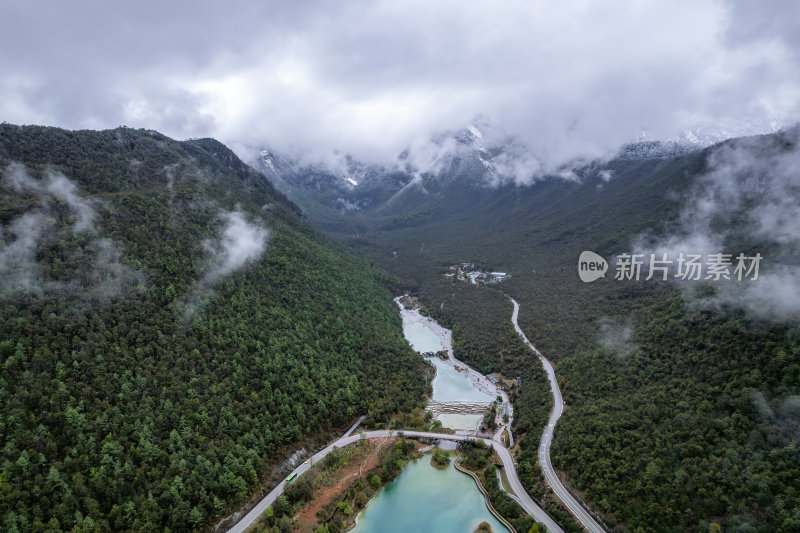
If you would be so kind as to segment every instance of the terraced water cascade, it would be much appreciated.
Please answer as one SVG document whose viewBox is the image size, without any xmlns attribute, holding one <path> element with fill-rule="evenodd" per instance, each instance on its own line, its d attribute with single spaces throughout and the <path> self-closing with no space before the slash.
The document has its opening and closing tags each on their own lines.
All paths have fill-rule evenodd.
<svg viewBox="0 0 800 533">
<path fill-rule="evenodd" d="M 448 356 L 446 360 L 436 356 L 427 358 L 437 370 L 433 382 L 433 392 L 429 408 L 443 425 L 460 433 L 475 433 L 485 413 L 496 398 L 496 388 L 486 378 L 453 357 L 451 342 L 453 332 L 439 325 L 434 319 L 422 315 L 418 309 L 404 306 L 401 298 L 396 298 L 396 302 L 400 308 L 404 334 L 411 347 L 420 353 L 429 353 L 446 352 Z"/>
</svg>

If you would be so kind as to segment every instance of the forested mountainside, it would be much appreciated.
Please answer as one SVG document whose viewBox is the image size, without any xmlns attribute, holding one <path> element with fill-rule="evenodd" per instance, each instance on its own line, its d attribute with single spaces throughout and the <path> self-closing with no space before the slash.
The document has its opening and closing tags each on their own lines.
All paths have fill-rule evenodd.
<svg viewBox="0 0 800 533">
<path fill-rule="evenodd" d="M 526 187 L 476 185 L 472 175 L 460 187 L 454 175 L 440 187 L 457 190 L 458 211 L 451 211 L 447 196 L 428 195 L 429 213 L 407 224 L 396 224 L 380 212 L 342 212 L 339 228 L 358 227 L 358 236 L 339 234 L 352 248 L 404 279 L 438 320 L 454 330 L 455 355 L 484 372 L 497 371 L 523 380 L 515 410 L 516 430 L 520 438 L 519 475 L 533 495 L 554 503 L 542 483 L 535 454 L 551 403 L 540 363 L 519 342 L 509 322 L 512 308 L 505 293 L 521 303 L 519 322 L 533 343 L 554 361 L 567 408 L 554 434 L 553 463 L 616 532 L 714 531 L 781 532 L 800 531 L 800 332 L 795 301 L 799 242 L 793 217 L 797 207 L 798 127 L 772 135 L 733 140 L 692 153 L 627 156 L 577 169 L 574 179 L 547 178 Z M 629 253 L 644 242 L 654 251 L 692 251 L 674 248 L 699 243 L 729 253 L 763 253 L 762 278 L 745 285 L 704 283 L 678 285 L 655 281 L 615 281 L 613 262 L 605 279 L 583 284 L 576 275 L 579 252 L 590 249 L 611 260 L 614 254 Z M 450 265 L 470 261 L 477 268 L 507 272 L 511 279 L 486 287 L 445 277 Z"/>
<path fill-rule="evenodd" d="M 381 421 L 395 411 L 419 406 L 426 388 L 421 360 L 405 343 L 384 275 L 352 257 L 300 219 L 294 206 L 222 144 L 210 139 L 178 142 L 152 131 L 123 128 L 97 132 L 0 125 L 0 524 L 3 531 L 184 531 L 201 529 L 237 505 L 305 438 L 342 428 L 360 413 Z"/>
</svg>

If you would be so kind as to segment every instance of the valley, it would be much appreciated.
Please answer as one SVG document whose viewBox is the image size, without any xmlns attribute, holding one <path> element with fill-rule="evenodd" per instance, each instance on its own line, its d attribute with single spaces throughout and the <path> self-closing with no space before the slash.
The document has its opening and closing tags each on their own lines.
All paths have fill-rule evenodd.
<svg viewBox="0 0 800 533">
<path fill-rule="evenodd" d="M 433 391 L 428 407 L 440 423 L 440 427 L 456 431 L 451 434 L 429 433 L 405 430 L 396 432 L 399 437 L 420 437 L 435 442 L 472 438 L 496 450 L 503 461 L 505 475 L 512 490 L 511 497 L 552 533 L 564 532 L 556 522 L 532 500 L 520 482 L 507 447 L 514 444 L 502 439 L 504 432 L 510 437 L 513 418 L 503 420 L 498 413 L 496 433 L 487 436 L 475 426 L 465 426 L 460 418 L 470 416 L 458 413 L 469 400 L 493 398 L 487 390 L 493 383 L 456 360 L 449 365 L 435 364 L 436 374 L 433 380 Z M 377 531 L 387 523 L 403 528 L 409 527 L 400 517 L 416 512 L 416 527 L 433 527 L 438 531 L 457 526 L 457 521 L 441 508 L 445 504 L 424 494 L 425 481 L 417 481 L 423 461 L 406 468 L 414 474 L 406 474 L 397 480 L 398 488 L 405 496 L 399 501 L 387 500 L 387 496 L 380 496 L 370 514 L 371 520 L 357 525 L 353 531 Z M 600 533 L 604 531 L 583 502 L 578 502 L 553 472 L 549 452 L 555 427 L 564 407 L 559 387 L 552 366 L 529 341 L 517 324 L 519 304 L 512 299 L 514 307 L 510 320 L 525 343 L 540 359 L 547 372 L 553 399 L 554 407 L 539 446 L 539 459 L 548 483 L 561 501 L 587 530 Z M 421 314 L 418 306 L 407 294 L 393 299 L 400 309 L 405 337 L 410 345 L 420 354 L 444 352 L 451 358 L 452 332 Z M 307 459 L 288 476 L 285 482 L 277 486 L 227 533 L 245 532 L 283 493 L 288 484 L 340 448 L 368 439 L 393 437 L 393 431 L 363 432 L 357 437 L 349 435 L 358 427 L 360 419 L 342 438 Z M 495 392 L 501 405 L 509 406 L 508 396 L 498 385 Z M 435 491 L 449 494 L 452 499 L 465 489 L 440 488 Z M 452 405 L 456 414 L 443 417 L 436 412 Z M 466 380 L 455 370 L 458 366 L 473 376 Z M 431 505 L 430 509 L 420 505 L 420 497 Z M 506 528 L 495 521 L 494 527 L 502 531 Z M 441 360 L 435 356 L 428 359 L 437 363 Z M 462 513 L 458 513 L 459 519 L 469 518 Z M 409 476 L 415 481 L 406 481 Z M 454 508 L 452 502 L 447 508 Z"/>
<path fill-rule="evenodd" d="M 313 221 L 355 252 L 398 276 L 438 322 L 453 331 L 453 354 L 481 373 L 520 377 L 522 385 L 514 401 L 514 429 L 523 484 L 568 531 L 579 530 L 549 486 L 547 476 L 564 478 L 609 528 L 619 531 L 657 531 L 695 527 L 701 530 L 722 523 L 764 533 L 792 521 L 789 503 L 780 516 L 765 511 L 795 500 L 789 484 L 774 477 L 784 469 L 793 442 L 775 418 L 758 415 L 763 397 L 773 410 L 794 397 L 797 348 L 792 312 L 777 320 L 741 303 L 704 306 L 702 295 L 726 294 L 727 287 L 708 285 L 696 292 L 664 282 L 632 283 L 609 280 L 583 284 L 575 274 L 579 252 L 590 249 L 606 258 L 627 251 L 643 238 L 662 243 L 679 233 L 705 183 L 726 154 L 744 152 L 768 161 L 794 156 L 797 128 L 769 136 L 728 141 L 705 149 L 675 153 L 631 150 L 614 160 L 575 168 L 578 181 L 549 178 L 525 187 L 489 186 L 458 168 L 422 176 L 427 193 L 407 192 L 394 198 L 391 208 L 364 207 L 343 212 L 320 209 L 306 199 L 303 209 Z M 505 293 L 523 304 L 517 320 L 522 331 L 535 332 L 536 344 L 552 360 L 567 409 L 554 432 L 548 421 L 552 405 L 547 376 L 506 319 L 514 310 Z M 791 268 L 792 248 L 748 231 L 729 231 L 723 216 L 710 222 L 709 235 L 717 230 L 726 248 L 757 251 L 767 245 L 783 268 Z M 466 258 L 490 271 L 514 274 L 499 285 L 483 286 L 449 275 L 454 258 Z M 709 462 L 734 465 L 748 473 L 751 490 L 701 468 Z M 778 500 L 752 501 L 747 495 L 759 482 L 784 495 Z M 552 432 L 551 467 L 537 453 L 542 434 Z M 751 194 L 738 221 L 770 194 L 768 188 Z M 686 434 L 678 420 L 691 421 L 690 435 L 703 444 L 689 452 L 682 440 Z M 396 218 L 407 193 L 406 214 L 425 213 L 422 217 Z M 770 379 L 753 379 L 753 368 L 769 369 Z M 743 182 L 751 172 L 748 158 L 740 171 Z M 779 372 L 773 358 L 779 353 L 786 355 Z M 398 194 L 391 179 L 386 194 Z M 750 438 L 732 427 L 748 427 Z M 702 386 L 697 376 L 714 379 Z M 772 431 L 785 436 L 768 438 Z M 372 190 L 381 182 L 373 177 Z"/>
<path fill-rule="evenodd" d="M 3 169 L 0 221 L 14 244 L 15 262 L 4 262 L 1 383 L 6 441 L 2 451 L 6 522 L 22 530 L 52 527 L 116 529 L 228 527 L 254 504 L 243 525 L 270 509 L 285 527 L 296 511 L 281 500 L 286 475 L 300 474 L 338 447 L 356 444 L 361 435 L 336 436 L 348 425 L 371 438 L 409 437 L 460 442 L 474 439 L 494 447 L 511 496 L 492 486 L 491 501 L 511 522 L 529 529 L 534 519 L 551 531 L 661 531 L 671 525 L 738 524 L 758 532 L 791 523 L 794 396 L 799 348 L 791 318 L 766 318 L 731 306 L 724 313 L 697 305 L 697 296 L 664 282 L 580 281 L 575 274 L 577 250 L 592 249 L 607 258 L 648 231 L 656 243 L 687 217 L 680 199 L 704 181 L 710 163 L 729 146 L 653 159 L 620 159 L 606 163 L 616 177 L 607 182 L 596 165 L 582 168 L 583 182 L 547 180 L 527 187 L 460 185 L 463 213 L 451 211 L 432 195 L 424 219 L 387 227 L 384 210 L 341 213 L 336 232 L 323 235 L 301 217 L 303 211 L 221 144 L 209 139 L 177 142 L 153 132 L 125 129 L 81 132 L 3 125 L 0 130 Z M 792 148 L 793 131 L 753 141 L 762 158 L 779 158 Z M 758 277 L 768 279 L 792 260 L 775 241 Z M 745 232 L 728 235 L 730 246 L 752 253 L 753 237 Z M 728 285 L 705 286 L 704 298 L 727 295 Z M 353 236 L 351 230 L 367 222 L 373 229 Z M 484 483 L 495 483 L 494 472 L 480 471 Z M 391 204 L 401 211 L 402 193 Z M 709 462 L 729 467 L 708 471 Z M 626 226 L 611 222 L 625 214 Z"/>
<path fill-rule="evenodd" d="M 455 430 L 459 433 L 477 435 L 488 430 L 481 422 L 489 412 L 491 404 L 498 398 L 502 399 L 500 405 L 508 405 L 508 395 L 487 378 L 453 357 L 452 352 L 452 331 L 442 327 L 433 320 L 422 315 L 417 305 L 406 295 L 395 299 L 395 303 L 399 306 L 405 336 L 412 348 L 421 354 L 432 353 L 444 353 L 447 357 L 429 356 L 425 359 L 434 366 L 436 372 L 432 381 L 433 392 L 427 407 L 443 427 Z M 499 413 L 492 422 L 497 428 L 497 434 L 501 435 L 506 426 Z"/>
<path fill-rule="evenodd" d="M 0 468 L 0 533 L 800 533 L 800 32 L 800 2 L 719 0 L 576 2 L 387 1 L 307 2 L 127 2 L 4 0 L 0 3 Z"/>
</svg>

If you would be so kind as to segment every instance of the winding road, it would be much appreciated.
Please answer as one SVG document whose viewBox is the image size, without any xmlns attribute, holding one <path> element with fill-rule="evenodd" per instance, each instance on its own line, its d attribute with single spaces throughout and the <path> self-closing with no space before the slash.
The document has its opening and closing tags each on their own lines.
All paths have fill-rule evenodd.
<svg viewBox="0 0 800 533">
<path fill-rule="evenodd" d="M 380 438 L 405 436 L 457 441 L 471 440 L 480 441 L 489 446 L 493 446 L 504 466 L 509 483 L 516 496 L 517 500 L 526 512 L 539 522 L 545 525 L 550 533 L 563 533 L 562 529 L 533 501 L 523 487 L 517 475 L 513 459 L 507 449 L 498 442 L 490 439 L 477 438 L 469 436 L 413 431 L 374 430 L 362 434 L 345 436 L 313 455 L 310 462 L 304 462 L 293 471 L 299 476 L 306 472 L 313 465 L 337 448 L 343 447 L 353 443 L 362 438 Z M 283 492 L 285 484 L 285 478 L 247 514 L 239 522 L 229 529 L 227 533 L 243 533 Z"/>
<path fill-rule="evenodd" d="M 537 522 L 544 524 L 550 533 L 563 533 L 563 529 L 533 501 L 524 488 L 517 474 L 515 463 L 508 449 L 497 440 L 463 435 L 455 435 L 415 431 L 374 430 L 357 435 L 351 435 L 363 419 L 362 416 L 341 438 L 315 454 L 290 473 L 300 476 L 335 449 L 349 445 L 363 438 L 380 438 L 406 436 L 455 441 L 474 440 L 494 448 L 503 464 L 508 482 L 514 494 L 514 498 L 528 514 L 534 517 Z M 554 402 L 554 406 L 543 434 L 538 451 L 538 459 L 547 482 L 560 500 L 587 530 L 593 533 L 604 533 L 604 529 L 564 486 L 553 469 L 550 458 L 550 449 L 554 428 L 564 409 L 563 400 L 552 365 L 530 342 L 518 324 L 519 305 L 517 301 L 509 297 L 514 307 L 511 319 L 513 326 L 524 342 L 539 358 L 548 376 Z M 283 493 L 286 479 L 284 479 L 240 520 L 227 533 L 242 533 L 255 522 L 262 513 Z"/>
<path fill-rule="evenodd" d="M 548 420 L 548 424 L 543 433 L 538 451 L 538 459 L 547 482 L 560 500 L 587 530 L 593 533 L 604 533 L 604 529 L 590 514 L 566 489 L 552 467 L 550 456 L 550 448 L 556 423 L 563 412 L 564 406 L 561 393 L 552 364 L 532 345 L 518 324 L 519 305 L 517 301 L 509 297 L 514 307 L 511 320 L 516 331 L 522 338 L 524 342 L 539 358 L 548 376 L 554 403 L 553 409 Z"/>
</svg>

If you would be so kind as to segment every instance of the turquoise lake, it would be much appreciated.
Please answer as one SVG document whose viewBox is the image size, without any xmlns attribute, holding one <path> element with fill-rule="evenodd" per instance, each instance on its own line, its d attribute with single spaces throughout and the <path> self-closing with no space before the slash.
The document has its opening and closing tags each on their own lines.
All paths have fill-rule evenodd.
<svg viewBox="0 0 800 533">
<path fill-rule="evenodd" d="M 447 402 L 452 401 L 485 402 L 493 401 L 494 397 L 485 394 L 473 387 L 467 374 L 456 371 L 452 365 L 445 364 L 438 356 L 428 359 L 436 368 L 436 373 L 433 383 L 433 400 Z M 421 353 L 430 352 L 436 352 L 446 348 L 435 332 L 422 323 L 405 324 L 403 329 L 405 337 L 413 349 Z"/>
<path fill-rule="evenodd" d="M 469 376 L 465 373 L 459 372 L 451 365 L 447 364 L 437 357 L 433 357 L 428 359 L 436 368 L 436 374 L 433 381 L 433 400 L 445 402 L 455 401 L 478 402 L 492 402 L 495 398 L 487 395 L 472 386 Z"/>
<path fill-rule="evenodd" d="M 382 490 L 366 507 L 358 518 L 358 525 L 352 531 L 356 533 L 473 533 L 481 521 L 489 522 L 494 533 L 509 533 L 508 529 L 499 522 L 487 509 L 483 496 L 471 478 L 455 469 L 452 463 L 446 470 L 439 470 L 430 466 L 430 455 L 407 465 L 396 480 Z"/>
<path fill-rule="evenodd" d="M 435 333 L 425 325 L 421 323 L 414 323 L 404 326 L 404 335 L 413 349 L 421 353 L 430 352 L 437 352 L 446 348 Z"/>
</svg>

